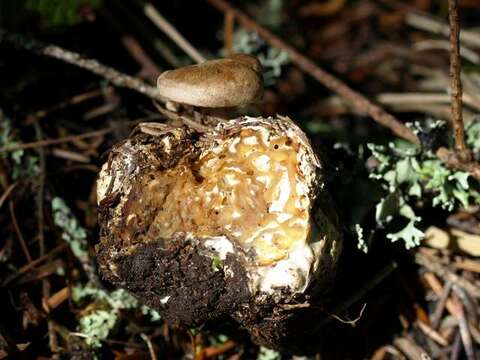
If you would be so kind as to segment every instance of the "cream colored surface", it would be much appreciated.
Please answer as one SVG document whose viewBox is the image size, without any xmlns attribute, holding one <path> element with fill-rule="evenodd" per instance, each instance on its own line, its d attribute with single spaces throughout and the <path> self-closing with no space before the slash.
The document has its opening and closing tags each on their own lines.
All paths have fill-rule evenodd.
<svg viewBox="0 0 480 360">
<path fill-rule="evenodd" d="M 169 239 L 183 233 L 186 239 L 195 242 L 205 249 L 205 255 L 225 260 L 231 253 L 244 265 L 249 281 L 249 289 L 254 294 L 261 292 L 281 296 L 283 288 L 288 288 L 293 293 L 301 293 L 307 288 L 323 266 L 329 267 L 336 262 L 341 246 L 341 236 L 327 218 L 324 222 L 326 228 L 313 235 L 313 223 L 312 208 L 318 191 L 322 191 L 323 183 L 319 175 L 321 171 L 320 164 L 303 132 L 288 117 L 258 118 L 244 117 L 219 124 L 212 134 L 201 139 L 199 143 L 202 150 L 193 164 L 182 160 L 174 167 L 160 171 L 154 168 L 149 172 L 140 172 L 130 153 L 134 147 L 127 141 L 112 163 L 103 165 L 97 185 L 99 203 L 105 198 L 105 194 L 119 191 L 123 194 L 115 208 L 111 224 L 121 224 L 127 201 L 138 174 L 142 174 L 142 192 L 148 197 L 137 200 L 154 206 L 155 212 L 143 239 Z M 126 217 L 126 227 L 134 229 L 140 219 L 135 211 Z M 165 152 L 173 148 L 166 138 L 161 138 Z M 224 265 L 225 276 L 234 276 L 233 270 Z M 148 150 L 136 147 L 147 157 L 151 154 Z M 134 250 L 134 246 L 120 250 L 126 254 Z M 112 250 L 111 258 L 120 254 Z"/>
</svg>

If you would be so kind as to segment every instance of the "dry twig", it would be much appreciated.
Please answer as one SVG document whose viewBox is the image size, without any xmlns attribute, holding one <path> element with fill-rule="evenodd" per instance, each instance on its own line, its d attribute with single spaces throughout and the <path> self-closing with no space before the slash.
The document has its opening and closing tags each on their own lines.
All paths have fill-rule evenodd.
<svg viewBox="0 0 480 360">
<path fill-rule="evenodd" d="M 476 298 L 480 298 L 480 288 L 471 282 L 464 278 L 459 276 L 454 273 L 449 269 L 438 261 L 433 257 L 424 254 L 418 251 L 415 255 L 415 259 L 416 263 L 424 267 L 433 273 L 443 278 L 446 282 L 451 281 L 452 283 L 456 283 L 466 290 L 470 295 Z"/>
<path fill-rule="evenodd" d="M 145 333 L 141 333 L 140 335 L 141 337 L 146 343 L 149 351 L 150 357 L 151 360 L 157 360 L 157 358 L 154 347 L 150 339 Z"/>
<path fill-rule="evenodd" d="M 452 118 L 454 132 L 455 146 L 456 150 L 466 154 L 467 148 L 466 149 L 464 130 L 462 108 L 462 87 L 460 69 L 461 69 L 460 58 L 459 33 L 460 33 L 459 25 L 457 0 L 448 0 L 449 10 L 450 34 L 450 67 L 451 89 L 451 96 Z"/>
<path fill-rule="evenodd" d="M 234 54 L 233 43 L 234 21 L 234 14 L 231 12 L 226 12 L 224 18 L 224 49 L 228 57 Z"/>
<path fill-rule="evenodd" d="M 411 26 L 416 28 L 436 34 L 440 34 L 446 37 L 450 34 L 449 29 L 447 25 L 440 21 L 436 19 L 421 13 L 417 12 L 410 12 L 410 9 L 409 9 L 405 19 L 406 23 Z M 466 30 L 468 31 L 462 31 L 462 34 L 460 34 L 460 40 L 465 44 L 471 47 L 478 48 L 480 47 L 480 39 L 477 32 Z"/>
<path fill-rule="evenodd" d="M 70 142 L 77 140 L 95 137 L 102 136 L 106 134 L 114 131 L 114 128 L 105 128 L 107 129 L 98 130 L 81 134 L 75 135 L 71 135 L 55 139 L 41 140 L 29 143 L 25 143 L 7 147 L 0 148 L 0 153 L 7 152 L 15 151 L 21 149 L 29 149 L 42 147 L 52 145 L 60 144 Z"/>
<path fill-rule="evenodd" d="M 465 350 L 468 360 L 476 360 L 475 351 L 472 342 L 472 338 L 470 332 L 468 322 L 465 316 L 464 308 L 458 299 L 454 295 L 452 298 L 452 303 L 454 314 L 453 314 L 456 318 L 459 324 L 459 328 L 461 337 Z"/>
<path fill-rule="evenodd" d="M 38 178 L 38 187 L 36 199 L 37 213 L 38 241 L 40 256 L 44 256 L 46 252 L 44 230 L 44 192 L 46 172 L 46 160 L 44 148 L 38 148 L 40 170 Z M 56 334 L 50 319 L 47 323 L 49 338 L 49 345 L 52 352 L 56 352 L 58 348 L 58 343 Z M 42 279 L 42 294 L 44 302 L 49 303 L 51 286 L 48 279 Z M 33 123 L 35 130 L 37 140 L 41 141 L 43 137 L 42 129 L 37 119 L 33 118 Z"/>
<path fill-rule="evenodd" d="M 3 204 L 10 194 L 14 189 L 16 187 L 17 183 L 14 183 L 10 185 L 9 186 L 0 197 L 0 208 L 1 208 Z"/>
<path fill-rule="evenodd" d="M 25 256 L 28 262 L 30 263 L 32 262 L 32 258 L 29 250 L 20 228 L 16 218 L 15 212 L 14 205 L 13 201 L 10 201 L 9 204 L 10 215 L 12 220 L 12 224 L 19 241 Z"/>
<path fill-rule="evenodd" d="M 151 3 L 147 3 L 144 8 L 144 12 L 147 17 L 158 27 L 167 35 L 189 56 L 196 62 L 199 63 L 204 62 L 206 59 L 174 28 L 155 8 Z"/>
<path fill-rule="evenodd" d="M 201 354 L 197 355 L 197 359 L 204 359 L 216 357 L 223 354 L 232 349 L 237 345 L 236 342 L 232 341 L 233 340 L 228 340 L 228 341 L 221 345 L 217 346 L 211 346 L 204 349 Z"/>
<path fill-rule="evenodd" d="M 437 329 L 440 324 L 442 317 L 443 312 L 445 308 L 446 303 L 449 298 L 450 292 L 452 288 L 453 283 L 452 281 L 448 281 L 445 286 L 440 296 L 436 306 L 435 310 L 431 316 L 431 325 L 433 329 Z"/>
<path fill-rule="evenodd" d="M 20 268 L 17 272 L 9 277 L 6 278 L 0 285 L 2 287 L 4 287 L 11 283 L 11 282 L 29 271 L 42 262 L 67 248 L 67 244 L 63 243 L 50 251 L 50 252 L 36 259 Z"/>
<path fill-rule="evenodd" d="M 58 59 L 85 69 L 103 77 L 109 81 L 115 86 L 128 88 L 136 91 L 158 101 L 164 101 L 157 91 L 156 87 L 149 85 L 142 81 L 134 77 L 124 74 L 93 59 L 86 58 L 78 53 L 67 50 L 57 46 L 44 43 L 24 36 L 19 34 L 10 33 L 5 30 L 0 28 L 0 43 L 5 42 L 15 47 L 31 51 L 37 54 L 46 56 Z"/>
<path fill-rule="evenodd" d="M 451 296 L 446 302 L 446 307 L 450 314 L 457 320 L 459 328 L 461 339 L 465 349 L 465 351 L 469 360 L 475 359 L 475 354 L 472 343 L 472 338 L 470 332 L 469 325 L 466 319 L 463 307 L 457 297 Z M 433 273 L 425 273 L 424 278 L 430 287 L 434 292 L 437 296 L 441 297 L 444 292 L 443 286 Z"/>
<path fill-rule="evenodd" d="M 417 321 L 416 323 L 419 329 L 427 336 L 437 343 L 442 346 L 448 346 L 448 341 L 442 335 L 427 324 L 422 322 L 423 321 Z"/>
<path fill-rule="evenodd" d="M 326 16 L 330 16 L 336 13 L 342 9 L 346 2 L 345 0 L 330 0 L 328 1 L 320 2 L 314 1 L 306 4 L 299 9 L 299 14 L 301 17 L 320 16 L 318 17 Z"/>
<path fill-rule="evenodd" d="M 124 46 L 133 58 L 140 64 L 142 68 L 139 75 L 143 75 L 145 78 L 153 83 L 155 82 L 156 78 L 162 71 L 148 55 L 135 38 L 131 36 L 127 35 L 122 37 L 122 42 Z"/>
</svg>

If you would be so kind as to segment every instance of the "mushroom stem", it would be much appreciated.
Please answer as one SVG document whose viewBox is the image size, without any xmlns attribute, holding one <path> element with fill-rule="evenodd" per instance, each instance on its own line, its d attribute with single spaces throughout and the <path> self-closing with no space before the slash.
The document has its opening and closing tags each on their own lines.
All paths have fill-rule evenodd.
<svg viewBox="0 0 480 360">
<path fill-rule="evenodd" d="M 199 122 L 194 120 L 189 117 L 180 115 L 176 112 L 170 111 L 163 107 L 157 102 L 153 101 L 155 108 L 163 115 L 169 119 L 178 122 L 182 123 L 200 133 L 204 133 L 210 131 L 211 129 L 210 127 L 203 125 Z"/>
</svg>

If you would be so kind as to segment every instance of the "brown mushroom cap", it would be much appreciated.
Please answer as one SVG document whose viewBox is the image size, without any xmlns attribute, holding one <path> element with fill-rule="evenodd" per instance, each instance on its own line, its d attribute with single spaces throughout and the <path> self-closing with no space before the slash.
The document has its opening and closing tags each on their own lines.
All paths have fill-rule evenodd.
<svg viewBox="0 0 480 360">
<path fill-rule="evenodd" d="M 260 63 L 255 57 L 244 54 L 239 54 L 231 57 L 209 61 L 196 65 L 188 66 L 162 73 L 157 80 L 157 86 L 161 95 L 169 100 L 179 103 L 196 106 L 216 108 L 221 107 L 234 107 L 252 103 L 262 95 L 263 89 L 262 67 Z"/>
</svg>

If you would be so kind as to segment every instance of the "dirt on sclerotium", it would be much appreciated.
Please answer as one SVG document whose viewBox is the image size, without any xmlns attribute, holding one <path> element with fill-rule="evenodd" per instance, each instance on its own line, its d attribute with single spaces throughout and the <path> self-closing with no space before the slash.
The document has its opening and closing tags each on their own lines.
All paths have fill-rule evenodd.
<svg viewBox="0 0 480 360">
<path fill-rule="evenodd" d="M 139 298 L 142 302 L 160 310 L 165 319 L 172 324 L 179 324 L 189 326 L 195 326 L 223 316 L 235 309 L 242 303 L 248 302 L 249 294 L 244 270 L 232 255 L 227 256 L 225 262 L 235 275 L 234 277 L 225 276 L 222 269 L 215 269 L 212 265 L 212 259 L 205 256 L 200 255 L 195 246 L 184 240 L 177 239 L 168 242 L 166 249 L 164 241 L 159 240 L 140 245 L 136 249 L 132 254 L 119 257 L 116 261 L 119 278 L 104 273 L 107 279 L 117 285 L 125 287 Z M 105 253 L 112 250 L 101 244 L 97 249 L 100 263 Z"/>
</svg>

